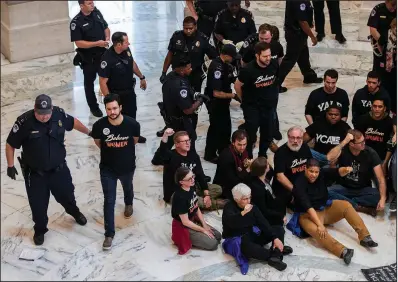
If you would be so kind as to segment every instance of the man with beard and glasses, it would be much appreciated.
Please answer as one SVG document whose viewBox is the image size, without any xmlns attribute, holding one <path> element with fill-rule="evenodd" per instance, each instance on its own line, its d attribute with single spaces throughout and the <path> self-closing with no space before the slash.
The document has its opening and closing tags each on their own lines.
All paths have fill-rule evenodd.
<svg viewBox="0 0 398 282">
<path fill-rule="evenodd" d="M 253 158 L 253 144 L 255 144 L 257 139 L 257 131 L 260 127 L 260 133 L 259 156 L 267 157 L 267 150 L 273 140 L 275 124 L 274 119 L 278 101 L 279 91 L 277 81 L 279 66 L 276 60 L 271 59 L 271 52 L 270 45 L 264 42 L 260 42 L 255 45 L 256 60 L 254 60 L 241 69 L 237 80 L 235 83 L 235 90 L 242 102 L 242 106 L 245 122 L 245 128 L 248 134 L 248 153 L 250 158 Z"/>
<path fill-rule="evenodd" d="M 109 250 L 112 245 L 112 241 L 115 234 L 114 209 L 116 200 L 117 180 L 121 182 L 123 188 L 125 208 L 124 213 L 124 218 L 130 218 L 133 213 L 133 200 L 134 196 L 133 185 L 133 177 L 136 167 L 135 146 L 138 142 L 140 134 L 140 125 L 134 118 L 122 114 L 122 105 L 120 105 L 120 99 L 118 94 L 109 94 L 104 98 L 104 102 L 107 116 L 100 119 L 94 123 L 91 135 L 94 140 L 96 145 L 100 148 L 101 152 L 100 170 L 101 182 L 104 195 L 104 215 L 105 239 L 103 243 L 103 250 Z"/>
<path fill-rule="evenodd" d="M 310 149 L 307 144 L 303 144 L 303 135 L 304 133 L 302 128 L 298 126 L 292 126 L 287 133 L 288 141 L 277 150 L 274 157 L 274 170 L 275 178 L 273 182 L 272 189 L 276 197 L 282 201 L 286 205 L 291 208 L 293 207 L 292 202 L 292 191 L 294 182 L 298 176 L 304 173 L 306 163 L 312 156 Z"/>
<path fill-rule="evenodd" d="M 147 86 L 145 78 L 142 74 L 131 53 L 129 40 L 127 34 L 124 32 L 115 32 L 112 36 L 112 41 L 113 45 L 103 54 L 99 74 L 99 83 L 102 94 L 106 96 L 110 93 L 119 95 L 121 106 L 122 104 L 122 114 L 136 119 L 137 107 L 137 97 L 134 89 L 136 82 L 134 74 L 140 78 L 140 88 L 145 91 Z M 140 136 L 138 143 L 145 143 L 147 138 Z"/>
<path fill-rule="evenodd" d="M 375 217 L 378 211 L 383 211 L 385 206 L 386 198 L 386 181 L 381 166 L 381 161 L 376 151 L 370 147 L 365 145 L 365 137 L 358 129 L 349 130 L 345 139 L 338 145 L 333 148 L 327 155 L 328 161 L 337 161 L 339 167 L 352 167 L 352 171 L 344 177 L 337 178 L 337 184 L 328 187 L 330 199 L 345 200 L 350 202 L 355 209 L 359 212 L 365 213 Z M 376 176 L 379 189 L 372 187 L 372 177 Z"/>
<path fill-rule="evenodd" d="M 348 95 L 346 91 L 336 86 L 338 78 L 338 72 L 333 69 L 328 69 L 324 75 L 324 86 L 316 89 L 311 92 L 308 98 L 307 103 L 305 107 L 305 117 L 309 125 L 318 119 L 324 117 L 326 109 L 332 105 L 338 105 L 341 109 L 341 118 L 343 121 L 347 121 L 348 114 L 350 105 Z"/>
<path fill-rule="evenodd" d="M 313 139 L 315 140 L 315 145 L 313 149 L 311 149 L 312 156 L 318 161 L 320 162 L 321 168 L 329 163 L 326 158 L 327 153 L 335 146 L 339 144 L 345 137 L 350 127 L 341 117 L 341 107 L 334 104 L 327 108 L 325 118 L 318 119 L 313 123 L 306 128 L 303 139 L 304 143 L 307 143 Z"/>
<path fill-rule="evenodd" d="M 382 87 L 380 85 L 381 81 L 380 76 L 376 71 L 370 71 L 367 76 L 366 85 L 362 88 L 357 90 L 353 97 L 352 104 L 352 121 L 354 128 L 358 117 L 367 113 L 371 110 L 372 101 L 377 98 L 382 99 L 385 101 L 386 110 L 388 114 L 391 108 L 391 101 L 389 93 Z"/>
</svg>

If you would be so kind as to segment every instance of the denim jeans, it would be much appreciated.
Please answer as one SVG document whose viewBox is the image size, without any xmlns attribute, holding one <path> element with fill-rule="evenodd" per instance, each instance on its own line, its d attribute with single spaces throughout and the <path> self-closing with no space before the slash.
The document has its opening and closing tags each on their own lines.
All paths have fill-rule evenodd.
<svg viewBox="0 0 398 282">
<path fill-rule="evenodd" d="M 359 189 L 349 189 L 341 185 L 337 184 L 329 187 L 328 190 L 329 198 L 335 200 L 345 200 L 351 203 L 354 208 L 356 208 L 360 205 L 366 207 L 371 207 L 376 208 L 380 199 L 380 195 L 377 188 L 370 187 L 366 187 Z"/>
<path fill-rule="evenodd" d="M 132 205 L 134 196 L 133 185 L 133 177 L 135 169 L 131 172 L 123 175 L 117 175 L 112 171 L 106 168 L 101 168 L 100 171 L 101 182 L 104 195 L 104 217 L 105 237 L 114 237 L 115 233 L 114 212 L 115 204 L 116 200 L 117 180 L 120 180 L 123 188 L 124 194 L 124 201 L 125 205 Z"/>
<path fill-rule="evenodd" d="M 327 160 L 326 155 L 320 153 L 312 149 L 310 149 L 313 157 L 315 159 L 319 162 L 321 167 L 323 167 L 329 165 L 329 161 Z"/>
</svg>

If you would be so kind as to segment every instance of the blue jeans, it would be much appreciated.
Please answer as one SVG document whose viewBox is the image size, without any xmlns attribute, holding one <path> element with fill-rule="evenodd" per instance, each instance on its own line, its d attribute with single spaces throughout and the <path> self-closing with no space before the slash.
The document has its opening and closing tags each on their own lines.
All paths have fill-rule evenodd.
<svg viewBox="0 0 398 282">
<path fill-rule="evenodd" d="M 358 206 L 371 207 L 376 208 L 380 199 L 380 195 L 377 188 L 370 187 L 366 187 L 359 189 L 350 189 L 338 184 L 336 184 L 329 187 L 328 190 L 329 198 L 333 200 L 345 200 L 351 203 L 355 210 Z"/>
<path fill-rule="evenodd" d="M 312 149 L 310 149 L 313 157 L 315 159 L 319 162 L 321 167 L 323 167 L 327 165 L 329 165 L 329 161 L 327 159 L 326 155 L 320 153 Z"/>
<path fill-rule="evenodd" d="M 124 201 L 125 205 L 132 205 L 134 196 L 133 185 L 133 177 L 135 169 L 131 172 L 123 175 L 117 175 L 112 171 L 106 168 L 100 168 L 100 174 L 101 182 L 104 195 L 104 217 L 105 237 L 114 237 L 115 233 L 114 214 L 114 209 L 116 200 L 117 180 L 120 180 L 124 191 Z"/>
</svg>

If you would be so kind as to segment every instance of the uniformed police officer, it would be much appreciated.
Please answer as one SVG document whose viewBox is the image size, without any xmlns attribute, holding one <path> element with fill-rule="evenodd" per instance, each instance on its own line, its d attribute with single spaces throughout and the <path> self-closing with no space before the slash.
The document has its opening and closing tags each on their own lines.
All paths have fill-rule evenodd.
<svg viewBox="0 0 398 282">
<path fill-rule="evenodd" d="M 313 10 L 310 1 L 286 1 L 284 30 L 285 28 L 286 49 L 286 53 L 280 65 L 279 82 L 281 86 L 286 77 L 297 62 L 304 79 L 303 83 L 320 83 L 324 80 L 318 76 L 311 67 L 309 59 L 309 51 L 307 43 L 308 36 L 310 38 L 314 47 L 317 43 L 317 39 L 314 35 L 311 29 L 313 26 Z"/>
<path fill-rule="evenodd" d="M 21 165 L 22 175 L 24 176 L 26 189 L 34 223 L 34 232 L 33 240 L 36 245 L 42 245 L 44 241 L 44 234 L 48 231 L 47 226 L 48 221 L 47 212 L 49 201 L 50 191 L 54 197 L 65 209 L 67 213 L 74 217 L 77 223 L 84 226 L 87 222 L 85 217 L 80 211 L 76 204 L 74 193 L 74 187 L 69 169 L 65 161 L 66 153 L 64 141 L 65 135 L 65 130 L 68 131 L 75 129 L 85 134 L 89 135 L 90 131 L 77 119 L 65 113 L 63 109 L 52 105 L 52 99 L 44 93 L 36 97 L 34 109 L 26 112 L 17 118 L 7 139 L 6 147 L 7 169 L 7 175 L 11 178 L 15 180 L 17 171 L 14 165 L 14 159 L 15 149 L 19 149 L 22 145 L 22 159 L 18 157 Z"/>
<path fill-rule="evenodd" d="M 207 134 L 204 159 L 209 162 L 216 163 L 218 156 L 224 148 L 228 147 L 230 143 L 231 130 L 230 103 L 231 99 L 235 97 L 236 93 L 232 93 L 231 83 L 235 83 L 235 79 L 233 75 L 231 63 L 234 60 L 240 59 L 235 46 L 231 44 L 227 44 L 222 47 L 220 56 L 213 60 L 208 68 L 207 85 L 205 91 L 205 95 L 211 98 L 208 104 L 209 120 L 210 123 Z"/>
<path fill-rule="evenodd" d="M 338 0 L 327 0 L 326 2 L 328 7 L 330 24 L 331 28 L 331 33 L 335 35 L 335 39 L 341 44 L 345 43 L 346 39 L 342 33 L 342 26 L 340 10 L 340 5 L 339 7 L 340 1 Z M 315 29 L 317 33 L 317 38 L 318 42 L 322 41 L 325 36 L 324 25 L 325 25 L 324 6 L 324 0 L 313 0 L 312 2 L 314 7 Z"/>
<path fill-rule="evenodd" d="M 93 1 L 79 1 L 81 11 L 73 18 L 70 25 L 71 35 L 71 41 L 75 43 L 78 48 L 76 49 L 77 54 L 74 60 L 74 65 L 79 65 L 83 69 L 85 93 L 87 102 L 91 112 L 94 116 L 99 117 L 103 116 L 103 114 L 99 107 L 94 90 L 94 83 L 100 64 L 101 57 L 108 46 L 108 42 L 110 38 L 110 32 L 108 25 L 100 11 L 95 7 Z"/>
<path fill-rule="evenodd" d="M 206 55 L 211 59 L 217 58 L 217 53 L 214 47 L 209 42 L 209 38 L 201 32 L 197 31 L 196 21 L 193 17 L 189 16 L 183 20 L 183 30 L 175 31 L 169 42 L 168 52 L 164 62 L 162 75 L 159 81 L 164 82 L 167 71 L 171 63 L 173 56 L 188 56 L 191 62 L 192 71 L 188 77 L 191 85 L 194 88 L 195 92 L 201 92 L 202 83 L 205 77 L 202 70 L 202 66 L 204 62 L 204 56 Z"/>
<path fill-rule="evenodd" d="M 256 33 L 256 27 L 254 21 L 253 16 L 251 12 L 245 9 L 241 8 L 241 0 L 231 0 L 227 2 L 228 8 L 223 10 L 218 13 L 215 24 L 214 33 L 217 40 L 223 44 L 234 44 L 239 49 L 243 46 L 244 40 L 250 35 Z"/>
<path fill-rule="evenodd" d="M 167 75 L 162 87 L 163 100 L 163 104 L 165 115 L 165 119 L 168 127 L 172 128 L 175 132 L 180 131 L 187 131 L 191 141 L 191 150 L 195 150 L 195 140 L 197 139 L 196 128 L 198 117 L 196 110 L 203 104 L 204 100 L 208 101 L 208 97 L 199 93 L 195 93 L 189 82 L 188 77 L 192 70 L 188 56 L 176 56 L 173 57 L 172 66 L 173 70 Z M 152 165 L 159 165 L 163 164 L 159 149 L 158 148 L 152 160 Z M 173 145 L 173 139 L 170 137 L 167 143 L 169 149 L 171 149 Z"/>
<path fill-rule="evenodd" d="M 385 2 L 378 4 L 373 8 L 369 17 L 367 25 L 369 26 L 371 39 L 375 42 L 375 47 L 376 49 L 373 55 L 373 69 L 371 70 L 377 71 L 380 75 L 384 75 L 385 65 L 385 52 L 387 44 L 388 38 L 388 32 L 391 23 L 394 18 L 396 18 L 396 14 L 397 0 L 385 0 Z M 374 54 L 377 53 L 378 55 Z"/>
<path fill-rule="evenodd" d="M 115 32 L 112 36 L 112 41 L 113 45 L 105 52 L 101 60 L 99 75 L 100 79 L 99 80 L 101 91 L 105 96 L 110 93 L 115 94 L 119 94 L 122 107 L 122 114 L 136 119 L 137 105 L 135 89 L 135 81 L 134 74 L 140 78 L 140 88 L 145 91 L 147 87 L 145 77 L 141 72 L 132 55 L 129 46 L 130 45 L 127 34 L 124 32 Z M 140 136 L 138 143 L 145 143 L 147 138 Z"/>
</svg>

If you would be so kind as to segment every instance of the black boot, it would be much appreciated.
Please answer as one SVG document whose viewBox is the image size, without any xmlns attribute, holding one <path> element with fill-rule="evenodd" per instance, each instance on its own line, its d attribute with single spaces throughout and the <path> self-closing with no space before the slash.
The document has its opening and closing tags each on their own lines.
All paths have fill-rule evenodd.
<svg viewBox="0 0 398 282">
<path fill-rule="evenodd" d="M 33 242 L 34 240 L 35 245 L 42 245 L 44 242 L 44 234 L 37 234 L 35 233 L 33 237 Z"/>
</svg>

